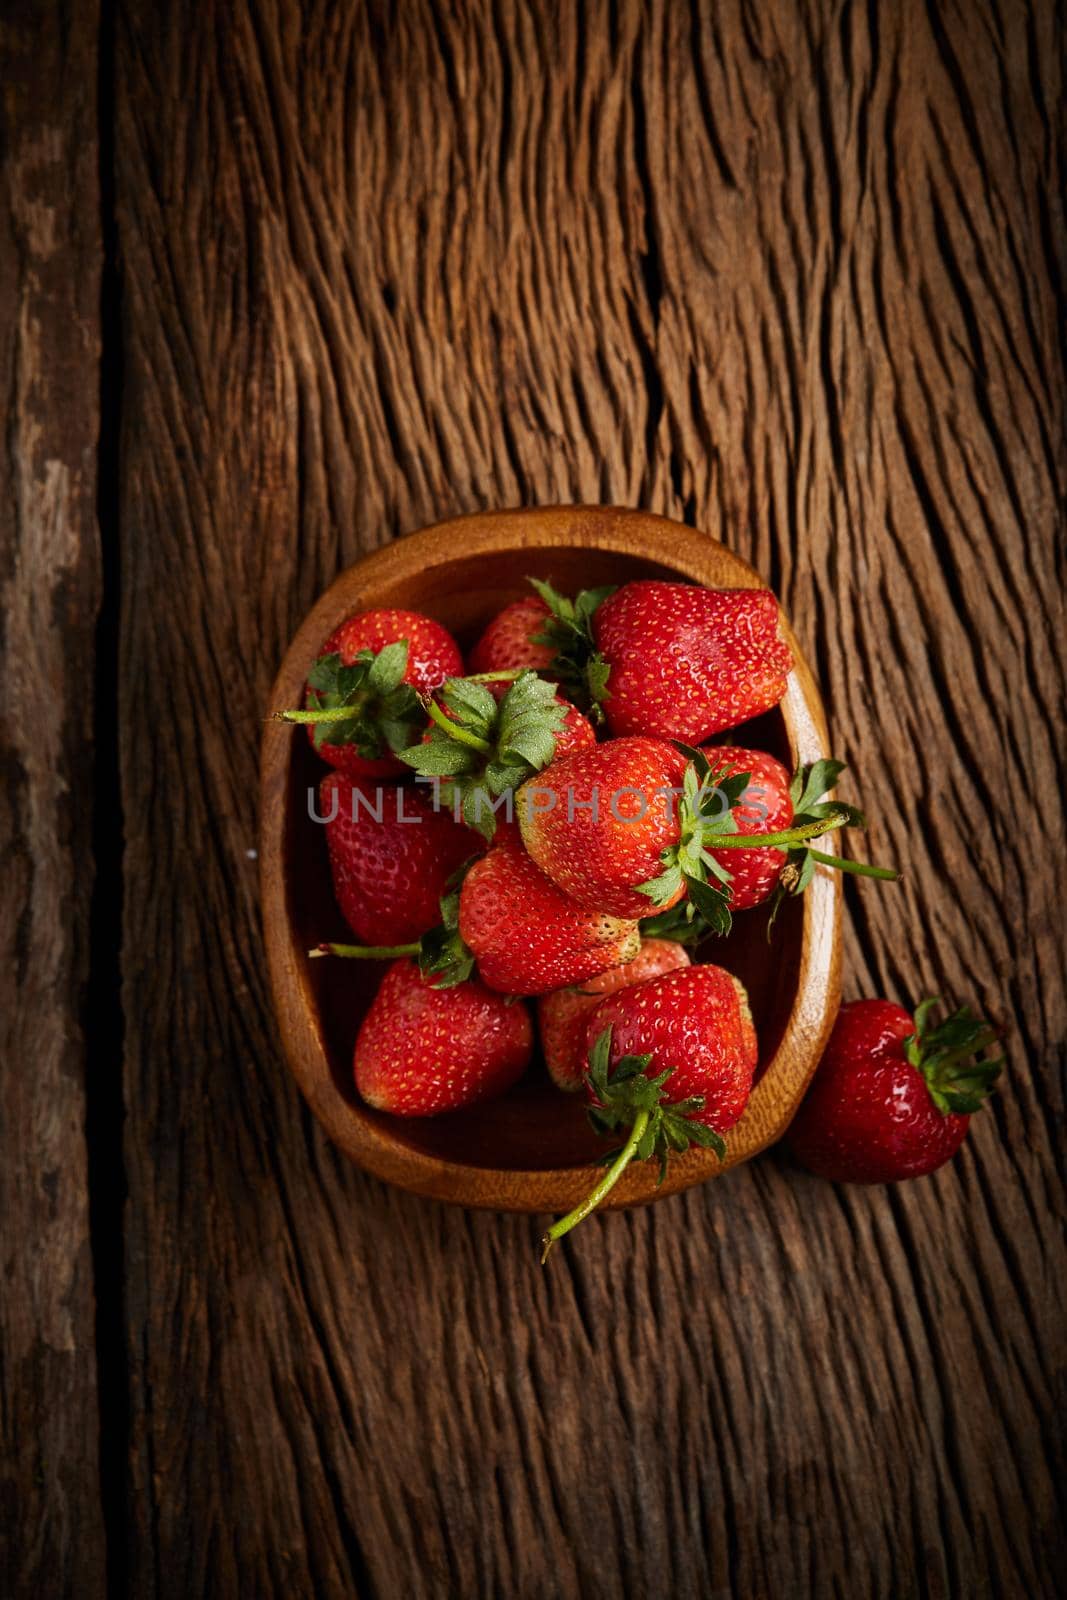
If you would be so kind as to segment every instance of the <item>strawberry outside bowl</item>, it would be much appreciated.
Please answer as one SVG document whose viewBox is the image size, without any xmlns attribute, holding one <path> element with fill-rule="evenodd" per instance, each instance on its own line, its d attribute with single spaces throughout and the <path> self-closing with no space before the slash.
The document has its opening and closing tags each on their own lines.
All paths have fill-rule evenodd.
<svg viewBox="0 0 1067 1600">
<path fill-rule="evenodd" d="M 356 1095 L 351 1064 L 356 1034 L 382 972 L 378 964 L 309 959 L 307 952 L 322 941 L 351 938 L 333 900 L 324 829 L 309 816 L 308 797 L 325 770 L 303 730 L 268 717 L 261 746 L 261 899 L 270 979 L 285 1057 L 307 1101 L 330 1138 L 364 1169 L 411 1192 L 452 1203 L 507 1211 L 565 1212 L 589 1192 L 604 1146 L 587 1123 L 582 1097 L 557 1091 L 539 1059 L 508 1094 L 481 1106 L 430 1119 L 401 1119 L 373 1111 Z M 396 606 L 439 619 L 467 649 L 500 607 L 528 592 L 527 576 L 549 579 L 563 592 L 651 576 L 721 588 L 763 587 L 755 571 L 720 544 L 684 525 L 646 513 L 606 508 L 561 507 L 476 514 L 443 522 L 377 550 L 340 575 L 311 610 L 285 656 L 272 692 L 269 713 L 301 704 L 306 677 L 324 641 L 348 615 L 372 608 Z M 726 941 L 704 943 L 696 957 L 724 965 L 746 985 L 761 1048 L 757 1080 L 744 1116 L 727 1136 L 727 1159 L 695 1147 L 673 1158 L 661 1187 L 657 1162 L 633 1163 L 605 1202 L 609 1208 L 637 1205 L 668 1196 L 749 1159 L 781 1136 L 799 1105 L 834 1022 L 839 1002 L 840 880 L 821 866 L 804 896 L 784 902 L 768 943 L 766 907 L 738 914 Z M 796 663 L 780 707 L 730 735 L 730 740 L 768 749 L 792 769 L 830 755 L 824 714 L 817 687 L 783 618 Z"/>
</svg>

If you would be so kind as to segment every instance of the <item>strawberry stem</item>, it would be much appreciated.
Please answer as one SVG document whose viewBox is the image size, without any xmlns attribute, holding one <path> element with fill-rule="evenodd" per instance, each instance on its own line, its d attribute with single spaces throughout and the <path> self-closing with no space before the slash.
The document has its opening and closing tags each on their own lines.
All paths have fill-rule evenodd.
<svg viewBox="0 0 1067 1600">
<path fill-rule="evenodd" d="M 464 674 L 465 681 L 481 683 L 502 682 L 508 682 L 515 681 L 524 671 L 531 670 L 527 668 L 491 671 L 478 674 Z"/>
<path fill-rule="evenodd" d="M 716 834 L 708 840 L 708 846 L 716 851 L 722 848 L 746 849 L 771 847 L 785 848 L 845 826 L 849 820 L 848 813 L 843 810 L 838 813 L 797 827 L 770 834 Z"/>
<path fill-rule="evenodd" d="M 329 942 L 324 942 L 307 952 L 309 957 L 316 958 L 331 955 L 349 958 L 372 959 L 394 959 L 419 955 L 420 947 L 418 943 L 390 946 L 375 947 Z"/>
<path fill-rule="evenodd" d="M 544 1265 L 554 1244 L 590 1214 L 602 1201 L 618 1181 L 633 1158 L 648 1126 L 650 1115 L 649 1110 L 641 1110 L 636 1116 L 628 1138 L 615 1160 L 600 1181 L 586 1198 L 568 1214 L 555 1222 L 542 1238 L 543 1251 L 540 1262 Z"/>
<path fill-rule="evenodd" d="M 491 755 L 494 746 L 487 740 L 473 733 L 448 716 L 432 698 L 426 697 L 421 702 L 433 722 L 444 730 L 452 740 L 465 744 L 485 755 Z"/>
<path fill-rule="evenodd" d="M 838 870 L 856 875 L 871 877 L 886 881 L 899 881 L 901 874 L 894 869 L 880 867 L 823 853 L 811 848 L 810 853 L 815 861 Z"/>
<path fill-rule="evenodd" d="M 350 704 L 343 706 L 307 710 L 289 709 L 275 713 L 275 720 L 314 725 L 350 721 L 358 714 L 358 708 Z"/>
</svg>

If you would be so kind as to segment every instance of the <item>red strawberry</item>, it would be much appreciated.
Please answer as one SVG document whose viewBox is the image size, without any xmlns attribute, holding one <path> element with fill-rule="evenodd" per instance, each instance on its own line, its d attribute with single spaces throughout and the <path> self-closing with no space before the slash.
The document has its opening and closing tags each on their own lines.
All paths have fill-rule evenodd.
<svg viewBox="0 0 1067 1600">
<path fill-rule="evenodd" d="M 400 610 L 373 610 L 349 618 L 326 641 L 308 680 L 307 709 L 282 713 L 287 720 L 309 724 L 309 736 L 322 758 L 349 776 L 400 776 L 406 769 L 395 753 L 414 741 L 424 720 L 417 697 L 463 671 L 462 657 L 453 638 L 439 623 L 418 613 Z"/>
<path fill-rule="evenodd" d="M 553 645 L 536 642 L 535 636 L 543 631 L 550 617 L 549 607 L 539 597 L 531 595 L 510 603 L 490 622 L 470 653 L 468 671 L 477 674 L 520 668 L 542 669 L 550 666 L 556 653 Z"/>
<path fill-rule="evenodd" d="M 553 1243 L 590 1213 L 613 1187 L 631 1160 L 657 1156 L 664 1172 L 671 1151 L 685 1152 L 691 1142 L 714 1149 L 722 1160 L 727 1150 L 721 1135 L 738 1121 L 747 1103 L 759 1052 L 745 990 L 733 976 L 714 966 L 704 965 L 680 969 L 610 995 L 594 1009 L 586 1028 L 593 1124 L 602 1132 L 622 1135 L 625 1139 L 614 1162 L 587 1199 L 544 1235 L 544 1260 Z"/>
<path fill-rule="evenodd" d="M 640 734 L 697 743 L 763 713 L 781 701 L 793 663 L 791 652 L 779 633 L 779 616 L 776 598 L 767 590 L 717 590 L 656 580 L 631 581 L 601 603 L 593 617 L 592 630 L 597 649 L 611 668 L 603 705 L 613 735 Z"/>
<path fill-rule="evenodd" d="M 633 960 L 584 981 L 581 985 L 558 990 L 540 997 L 537 1003 L 538 1023 L 542 1049 L 549 1074 L 558 1087 L 567 1092 L 582 1088 L 587 1068 L 587 1054 L 585 1044 L 586 1024 L 590 1014 L 605 996 L 619 989 L 631 987 L 672 970 L 689 965 L 689 956 L 681 944 L 671 940 L 645 939 Z"/>
<path fill-rule="evenodd" d="M 541 869 L 582 907 L 634 919 L 650 913 L 650 898 L 638 888 L 662 874 L 661 854 L 679 841 L 679 825 L 674 797 L 688 765 L 685 756 L 664 741 L 634 738 L 614 740 L 557 761 L 522 787 L 517 797 L 517 816 L 526 848 Z M 681 899 L 685 888 L 679 875 L 675 891 L 661 902 L 661 910 Z"/>
<path fill-rule="evenodd" d="M 532 1027 L 527 1009 L 522 1003 L 508 1001 L 473 979 L 445 989 L 422 976 L 415 961 L 404 959 L 390 964 L 360 1029 L 355 1049 L 354 1068 L 356 1085 L 363 1099 L 376 1109 L 400 1116 L 430 1116 L 466 1107 L 504 1092 L 522 1075 L 532 1054 Z"/>
<path fill-rule="evenodd" d="M 427 794 L 409 786 L 377 783 L 367 778 L 354 780 L 334 771 L 321 781 L 319 815 L 324 816 L 334 891 L 339 908 L 358 938 L 370 944 L 396 945 L 417 940 L 440 920 L 439 902 L 449 878 L 463 862 L 485 847 L 481 837 L 455 822 L 448 810 L 436 810 Z"/>
<path fill-rule="evenodd" d="M 780 635 L 777 603 L 768 590 L 716 590 L 660 580 L 637 580 L 616 589 L 584 590 L 572 600 L 556 592 L 550 585 L 530 579 L 551 614 L 541 632 L 558 647 L 550 668 L 579 705 L 605 717 L 615 736 L 646 735 L 696 743 L 770 709 L 782 698 L 793 663 L 791 652 Z"/>
<path fill-rule="evenodd" d="M 1001 1062 L 973 1058 L 991 1044 L 996 1036 L 990 1026 L 963 1007 L 936 1027 L 928 1024 L 935 1000 L 924 1001 L 913 1017 L 903 1008 L 883 999 L 855 1001 L 842 1007 L 812 1085 L 790 1130 L 789 1141 L 798 1160 L 816 1175 L 838 1182 L 883 1183 L 929 1174 L 953 1157 L 967 1133 L 971 1112 L 979 1109 L 1000 1071 Z"/>
<path fill-rule="evenodd" d="M 633 958 L 639 945 L 636 923 L 598 912 L 584 912 L 539 870 L 523 848 L 514 828 L 502 827 L 491 850 L 473 865 L 463 883 L 459 901 L 458 928 L 461 939 L 476 961 L 481 979 L 491 988 L 510 994 L 533 995 L 583 981 Z"/>
<path fill-rule="evenodd" d="M 402 751 L 400 757 L 420 775 L 438 781 L 443 802 L 461 812 L 467 823 L 492 839 L 498 808 L 511 815 L 510 794 L 524 779 L 550 763 L 559 752 L 596 744 L 593 729 L 580 712 L 556 695 L 556 686 L 525 669 L 507 683 L 486 685 L 471 678 L 450 680 L 442 686 L 438 699 L 426 702 L 432 721 L 421 742 Z"/>
<path fill-rule="evenodd" d="M 732 810 L 737 834 L 746 836 L 779 832 L 790 829 L 794 814 L 790 793 L 791 777 L 783 765 L 767 752 L 728 746 L 707 749 L 704 753 L 718 777 L 748 774 L 748 784 Z M 752 908 L 767 900 L 777 887 L 787 859 L 783 850 L 770 847 L 747 849 L 716 849 L 712 846 L 708 852 L 730 876 L 728 895 L 730 908 L 734 911 Z"/>
<path fill-rule="evenodd" d="M 721 862 L 741 858 L 742 906 L 756 903 L 752 896 L 765 877 L 771 851 L 789 851 L 780 857 L 781 892 L 802 893 L 819 862 L 853 873 L 893 880 L 896 872 L 816 852 L 806 841 L 847 823 L 863 827 L 862 814 L 845 805 L 820 799 L 843 769 L 841 763 L 823 760 L 801 770 L 782 796 L 778 764 L 763 753 L 728 750 L 721 765 L 718 750 L 690 750 L 691 761 L 666 741 L 634 737 L 611 740 L 555 763 L 522 786 L 517 797 L 518 818 L 527 849 L 539 866 L 581 905 L 639 919 L 641 905 L 664 912 L 688 896 L 689 905 L 670 922 L 657 921 L 648 932 L 678 932 L 678 923 L 697 914 L 701 931 L 729 932 L 732 871 Z M 797 812 L 785 829 L 760 825 L 758 815 L 744 805 L 750 776 L 734 767 L 734 756 L 742 767 L 756 765 L 775 787 L 774 806 L 797 805 Z M 740 843 L 760 833 L 767 842 L 756 849 Z"/>
<path fill-rule="evenodd" d="M 639 985 L 610 995 L 597 1006 L 586 1024 L 586 1044 L 590 1050 L 607 1027 L 613 1031 L 609 1061 L 614 1067 L 627 1055 L 651 1054 L 654 1074 L 672 1069 L 664 1103 L 672 1104 L 698 1096 L 704 1103 L 687 1114 L 721 1134 L 737 1123 L 748 1101 L 758 1056 L 756 1036 L 745 990 L 737 978 L 710 963 L 673 971 Z"/>
</svg>

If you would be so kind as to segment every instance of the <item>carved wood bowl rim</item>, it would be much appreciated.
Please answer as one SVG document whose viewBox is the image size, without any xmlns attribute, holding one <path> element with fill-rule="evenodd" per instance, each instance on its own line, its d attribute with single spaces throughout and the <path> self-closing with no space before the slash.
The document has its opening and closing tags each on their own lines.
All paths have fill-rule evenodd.
<svg viewBox="0 0 1067 1600">
<path fill-rule="evenodd" d="M 267 717 L 261 744 L 260 884 L 269 978 L 286 1061 L 307 1101 L 331 1140 L 363 1169 L 410 1192 L 452 1203 L 504 1211 L 567 1211 L 589 1190 L 593 1169 L 585 1164 L 525 1170 L 458 1163 L 410 1145 L 402 1119 L 384 1117 L 341 1093 L 331 1063 L 306 949 L 292 926 L 289 852 L 295 742 L 306 734 Z M 349 614 L 383 602 L 374 597 L 385 589 L 392 594 L 458 564 L 512 555 L 521 580 L 532 551 L 596 553 L 640 560 L 685 580 L 717 587 L 764 587 L 756 571 L 721 544 L 685 525 L 648 513 L 601 507 L 563 506 L 480 513 L 441 522 L 376 550 L 339 575 L 306 616 L 286 654 L 271 693 L 269 713 L 300 703 L 308 671 L 324 640 Z M 657 1188 L 657 1163 L 633 1164 L 608 1199 L 611 1207 L 633 1206 L 664 1198 L 748 1160 L 782 1136 L 802 1097 L 825 1045 L 839 1006 L 841 892 L 839 876 L 820 866 L 797 912 L 801 919 L 799 970 L 791 1005 L 777 1048 L 761 1073 L 743 1117 L 727 1137 L 728 1155 L 722 1167 L 712 1152 L 694 1149 L 673 1159 L 663 1185 Z M 780 710 L 793 761 L 810 762 L 829 755 L 825 716 L 817 686 L 784 616 L 781 623 L 796 660 Z"/>
</svg>

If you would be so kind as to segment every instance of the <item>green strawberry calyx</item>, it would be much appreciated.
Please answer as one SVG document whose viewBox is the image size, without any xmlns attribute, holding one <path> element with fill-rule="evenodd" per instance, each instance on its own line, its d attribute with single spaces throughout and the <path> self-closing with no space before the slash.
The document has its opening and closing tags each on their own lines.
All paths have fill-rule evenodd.
<svg viewBox="0 0 1067 1600">
<path fill-rule="evenodd" d="M 824 799 L 845 767 L 841 762 L 825 759 L 798 769 L 789 789 L 795 812 L 790 827 L 776 832 L 739 834 L 734 812 L 745 800 L 752 773 L 728 773 L 713 766 L 715 750 L 705 751 L 675 742 L 688 759 L 678 809 L 679 841 L 661 853 L 662 873 L 637 889 L 657 906 L 664 907 L 684 884 L 687 897 L 671 908 L 642 921 L 642 935 L 695 944 L 712 934 L 724 937 L 731 929 L 730 895 L 731 873 L 711 851 L 775 847 L 786 854 L 782 874 L 774 897 L 771 926 L 784 894 L 802 894 L 820 863 L 848 873 L 895 881 L 897 871 L 829 855 L 814 848 L 808 841 L 840 827 L 866 827 L 864 815 L 851 805 Z"/>
<path fill-rule="evenodd" d="M 603 722 L 602 704 L 609 696 L 607 686 L 611 667 L 597 648 L 592 629 L 592 619 L 600 604 L 615 592 L 616 585 L 582 590 L 572 599 L 561 594 L 548 582 L 528 576 L 528 581 L 549 609 L 550 615 L 544 622 L 539 633 L 532 636 L 533 642 L 548 646 L 556 652 L 550 671 L 559 676 L 565 695 L 596 723 Z"/>
<path fill-rule="evenodd" d="M 612 1071 L 611 1064 L 611 1026 L 600 1032 L 590 1050 L 586 1082 L 595 1102 L 589 1114 L 594 1130 L 608 1136 L 625 1127 L 628 1131 L 624 1144 L 601 1159 L 608 1170 L 588 1195 L 575 1209 L 553 1224 L 542 1238 L 542 1265 L 556 1242 L 598 1207 L 632 1161 L 659 1158 L 659 1184 L 664 1181 L 671 1152 L 683 1153 L 693 1144 L 713 1150 L 721 1162 L 727 1151 L 722 1135 L 692 1115 L 705 1107 L 703 1097 L 693 1096 L 671 1103 L 664 1089 L 674 1070 L 671 1066 L 652 1076 L 648 1072 L 654 1058 L 649 1054 L 623 1056 Z"/>
<path fill-rule="evenodd" d="M 923 1076 L 932 1099 L 942 1115 L 969 1114 L 980 1110 L 1002 1070 L 1004 1057 L 974 1059 L 996 1042 L 997 1032 L 991 1025 L 964 1006 L 935 1025 L 930 1024 L 930 1013 L 940 1002 L 940 996 L 924 999 L 914 1013 L 915 1032 L 904 1040 L 905 1057 Z"/>
<path fill-rule="evenodd" d="M 419 697 L 414 687 L 404 681 L 408 660 L 408 641 L 399 639 L 376 652 L 369 649 L 360 650 L 352 663 L 345 665 L 337 652 L 319 656 L 308 676 L 307 708 L 279 712 L 280 721 L 313 725 L 313 742 L 317 750 L 324 744 L 354 746 L 360 758 L 375 760 L 390 752 L 399 754 L 416 733 L 420 719 Z"/>
<path fill-rule="evenodd" d="M 479 678 L 449 678 L 437 693 L 438 699 L 424 697 L 422 704 L 431 721 L 428 740 L 398 750 L 398 756 L 420 776 L 435 780 L 438 797 L 488 840 L 494 837 L 497 809 L 524 780 L 551 763 L 569 708 L 557 701 L 557 685 L 541 678 L 531 668 L 515 673 L 485 675 L 514 681 L 499 702 Z"/>
</svg>

